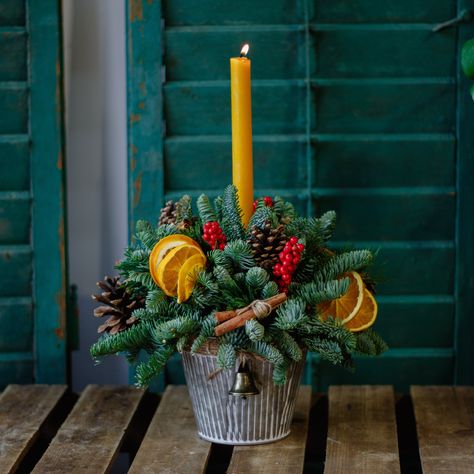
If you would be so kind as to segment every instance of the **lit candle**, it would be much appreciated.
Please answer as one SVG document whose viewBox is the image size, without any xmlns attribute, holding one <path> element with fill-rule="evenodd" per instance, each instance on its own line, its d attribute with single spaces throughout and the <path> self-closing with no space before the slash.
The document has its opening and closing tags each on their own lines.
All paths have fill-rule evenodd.
<svg viewBox="0 0 474 474">
<path fill-rule="evenodd" d="M 243 46 L 240 57 L 230 58 L 231 80 L 232 131 L 232 164 L 233 184 L 237 187 L 239 200 L 243 215 L 243 225 L 247 225 L 253 213 L 254 192 L 253 185 L 252 131 L 251 92 L 251 61 L 246 56 L 250 46 L 247 44 Z"/>
</svg>

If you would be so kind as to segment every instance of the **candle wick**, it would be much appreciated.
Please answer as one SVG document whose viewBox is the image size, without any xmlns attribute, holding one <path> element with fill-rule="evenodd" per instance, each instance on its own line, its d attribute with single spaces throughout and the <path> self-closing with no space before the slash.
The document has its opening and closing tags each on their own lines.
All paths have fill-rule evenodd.
<svg viewBox="0 0 474 474">
<path fill-rule="evenodd" d="M 246 57 L 246 54 L 242 53 L 240 53 L 240 58 Z"/>
</svg>

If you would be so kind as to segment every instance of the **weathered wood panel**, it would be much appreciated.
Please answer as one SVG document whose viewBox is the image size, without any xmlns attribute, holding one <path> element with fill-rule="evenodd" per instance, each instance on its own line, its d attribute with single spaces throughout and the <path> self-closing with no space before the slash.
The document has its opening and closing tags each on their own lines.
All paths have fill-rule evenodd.
<svg viewBox="0 0 474 474">
<path fill-rule="evenodd" d="M 0 191 L 25 191 L 29 189 L 30 181 L 29 168 L 30 170 L 29 155 L 29 146 L 28 137 L 24 136 L 17 137 L 15 136 L 4 136 L 0 138 L 0 164 L 2 171 L 0 174 Z"/>
<path fill-rule="evenodd" d="M 317 74 L 323 77 L 334 77 L 367 78 L 369 69 L 371 77 L 409 77 L 450 76 L 454 74 L 456 63 L 456 53 L 455 30 L 451 30 L 441 35 L 434 35 L 431 29 L 431 25 L 415 26 L 401 29 L 397 26 L 354 27 L 350 25 L 344 25 L 341 29 L 327 30 L 323 27 L 317 28 L 314 34 L 315 53 L 313 57 Z M 429 56 L 425 53 L 430 50 Z"/>
<path fill-rule="evenodd" d="M 433 1 L 429 0 L 399 0 L 396 2 L 389 0 L 380 0 L 376 1 L 370 0 L 332 0 L 329 2 L 322 2 L 317 0 L 313 0 L 314 18 L 318 21 L 332 23 L 392 23 L 441 22 L 456 16 L 456 4 L 448 0 Z"/>
<path fill-rule="evenodd" d="M 3 0 L 0 4 L 0 26 L 21 26 L 25 24 L 25 0 Z"/>
<path fill-rule="evenodd" d="M 28 132 L 28 92 L 26 83 L 18 82 L 0 83 L 0 134 L 23 134 Z"/>
<path fill-rule="evenodd" d="M 105 385 L 101 386 L 89 385 L 84 391 L 66 420 L 63 424 L 43 456 L 34 469 L 34 473 L 63 473 L 66 466 L 69 473 L 90 473 L 96 474 L 108 472 L 117 455 L 125 433 L 134 414 L 144 394 L 144 390 L 139 390 L 133 387 Z"/>
<path fill-rule="evenodd" d="M 0 33 L 0 81 L 21 81 L 26 79 L 27 75 L 26 63 L 27 51 L 27 47 L 26 43 L 27 37 L 25 31 L 7 31 L 9 30 Z"/>
<path fill-rule="evenodd" d="M 168 386 L 163 396 L 129 472 L 139 474 L 147 472 L 161 472 L 181 474 L 196 474 L 205 472 L 211 448 L 211 443 L 201 440 L 197 435 L 193 411 L 186 386 Z"/>
<path fill-rule="evenodd" d="M 385 83 L 374 80 L 361 81 L 349 79 L 340 83 L 335 82 L 327 83 L 315 81 L 313 97 L 317 120 L 314 126 L 319 133 L 376 133 L 451 132 L 455 131 L 455 92 L 454 81 L 442 82 L 426 80 L 409 80 L 405 83 L 402 79 L 391 80 Z"/>
<path fill-rule="evenodd" d="M 252 79 L 288 79 L 304 77 L 305 65 L 304 30 L 300 28 L 294 28 L 283 25 L 270 28 L 260 27 L 252 31 L 246 31 L 244 35 L 241 29 L 229 30 L 225 28 L 216 30 L 172 29 L 165 33 L 166 51 L 165 60 L 167 81 L 204 80 L 230 80 L 230 74 L 229 58 L 239 55 L 243 42 L 247 42 L 252 46 L 249 55 L 252 60 Z"/>
<path fill-rule="evenodd" d="M 316 190 L 320 187 L 347 187 L 352 188 L 380 186 L 384 187 L 435 186 L 447 186 L 455 184 L 455 135 L 448 134 L 444 135 L 436 134 L 419 135 L 411 134 L 400 135 L 396 134 L 378 135 L 345 135 L 326 135 L 316 136 L 314 143 L 315 155 L 313 170 L 314 176 L 312 182 Z"/>
<path fill-rule="evenodd" d="M 0 352 L 10 351 L 14 352 L 31 351 L 33 347 L 33 305 L 30 297 L 11 297 L 9 298 L 0 298 Z"/>
<path fill-rule="evenodd" d="M 28 192 L 2 192 L 0 195 L 0 244 L 25 244 L 29 243 L 30 235 L 30 197 Z"/>
<path fill-rule="evenodd" d="M 393 385 L 397 392 L 407 392 L 410 386 L 417 383 L 428 384 L 451 384 L 454 365 L 454 357 L 452 348 L 412 348 L 389 349 L 387 353 L 378 358 L 356 357 L 356 371 L 352 372 L 340 369 L 327 362 L 318 360 L 315 366 L 315 373 L 313 377 L 313 387 L 319 391 L 326 391 L 330 385 L 349 384 L 353 385 L 368 384 Z"/>
<path fill-rule="evenodd" d="M 243 29 L 245 25 L 254 23 L 259 24 L 277 25 L 298 22 L 302 17 L 298 7 L 298 3 L 293 0 L 282 0 L 260 1 L 257 8 L 254 0 L 242 0 L 238 2 L 230 1 L 200 0 L 198 8 L 190 8 L 189 0 L 163 0 L 164 15 L 169 26 L 220 25 L 233 25 Z"/>
<path fill-rule="evenodd" d="M 322 195 L 316 198 L 314 203 L 317 214 L 331 209 L 336 211 L 338 218 L 338 223 L 334 236 L 335 240 L 350 241 L 359 240 L 363 241 L 394 240 L 408 241 L 413 240 L 451 240 L 454 236 L 455 195 L 452 191 L 427 190 L 426 193 L 411 193 L 408 189 L 404 192 L 391 192 L 359 193 L 343 192 L 338 196 Z"/>
<path fill-rule="evenodd" d="M 32 264 L 32 252 L 30 246 L 0 246 L 0 297 L 7 296 L 27 296 L 31 294 Z"/>
<path fill-rule="evenodd" d="M 332 386 L 329 390 L 329 417 L 325 474 L 349 472 L 356 474 L 372 474 L 376 472 L 393 473 L 400 473 L 398 450 L 397 432 L 395 416 L 395 402 L 393 388 L 389 386 L 363 386 L 359 387 L 349 386 Z"/>
<path fill-rule="evenodd" d="M 271 474 L 291 474 L 303 472 L 304 461 L 308 431 L 309 415 L 311 404 L 311 387 L 307 386 L 301 386 L 298 395 L 295 407 L 295 411 L 290 435 L 281 441 L 264 445 L 254 446 L 240 446 L 234 447 L 231 462 L 227 471 L 229 474 L 248 473 Z"/>
<path fill-rule="evenodd" d="M 164 89 L 165 111 L 168 135 L 230 134 L 231 128 L 230 103 L 230 86 L 228 81 L 204 83 L 194 82 L 172 83 L 166 84 Z M 306 91 L 303 82 L 277 81 L 269 81 L 265 83 L 253 81 L 252 101 L 259 106 L 253 108 L 253 133 L 260 134 L 305 133 L 305 101 Z"/>
<path fill-rule="evenodd" d="M 423 471 L 429 473 L 471 473 L 474 465 L 474 387 L 447 387 L 439 386 L 429 387 L 413 386 L 410 391 L 412 397 L 416 421 L 420 454 Z"/>
<path fill-rule="evenodd" d="M 5 474 L 16 471 L 16 469 L 37 437 L 45 420 L 58 403 L 66 390 L 65 386 L 59 385 L 53 386 L 37 385 L 29 386 L 9 385 L 0 397 L 0 471 Z"/>
</svg>

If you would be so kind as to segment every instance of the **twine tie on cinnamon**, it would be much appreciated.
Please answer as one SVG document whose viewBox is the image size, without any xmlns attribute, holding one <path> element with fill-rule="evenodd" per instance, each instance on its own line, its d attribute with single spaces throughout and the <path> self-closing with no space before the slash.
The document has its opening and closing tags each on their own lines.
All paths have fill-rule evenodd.
<svg viewBox="0 0 474 474">
<path fill-rule="evenodd" d="M 256 319 L 263 319 L 267 317 L 271 312 L 273 308 L 270 304 L 265 301 L 261 300 L 255 300 L 249 305 L 236 311 L 237 316 L 242 314 L 251 309 L 253 310 Z"/>
</svg>

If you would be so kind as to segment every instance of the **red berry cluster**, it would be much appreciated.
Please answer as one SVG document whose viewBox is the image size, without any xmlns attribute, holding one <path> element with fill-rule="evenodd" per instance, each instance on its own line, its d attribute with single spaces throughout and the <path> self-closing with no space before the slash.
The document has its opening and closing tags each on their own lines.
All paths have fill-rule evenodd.
<svg viewBox="0 0 474 474">
<path fill-rule="evenodd" d="M 281 292 L 287 292 L 289 284 L 291 283 L 292 275 L 296 269 L 296 267 L 300 260 L 305 247 L 304 244 L 300 244 L 297 237 L 294 236 L 289 239 L 284 248 L 279 254 L 279 259 L 281 263 L 277 263 L 273 268 L 273 274 Z"/>
<path fill-rule="evenodd" d="M 227 239 L 222 230 L 218 222 L 216 221 L 212 221 L 204 224 L 203 228 L 204 232 L 203 239 L 210 245 L 213 250 L 218 249 L 223 250 L 226 244 Z"/>
<path fill-rule="evenodd" d="M 268 196 L 266 196 L 263 198 L 264 204 L 268 207 L 273 207 L 274 203 L 272 198 Z M 253 204 L 253 208 L 254 212 L 256 211 L 259 200 L 260 199 L 256 199 Z"/>
</svg>

